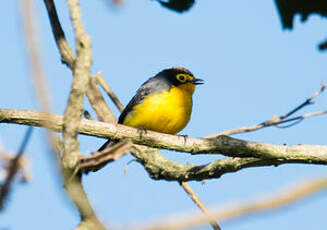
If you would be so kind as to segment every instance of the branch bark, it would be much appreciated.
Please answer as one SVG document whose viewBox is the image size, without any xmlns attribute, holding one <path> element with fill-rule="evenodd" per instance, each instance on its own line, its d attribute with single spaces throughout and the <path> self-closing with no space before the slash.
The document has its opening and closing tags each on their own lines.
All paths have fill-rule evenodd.
<svg viewBox="0 0 327 230">
<path fill-rule="evenodd" d="M 78 228 L 79 229 L 105 229 L 101 222 L 99 221 L 94 212 L 81 183 L 81 175 L 75 175 L 74 170 L 81 156 L 77 136 L 83 110 L 83 98 L 88 86 L 91 66 L 92 62 L 91 47 L 91 41 L 84 29 L 81 19 L 79 0 L 67 0 L 72 23 L 74 28 L 77 52 L 77 58 L 74 63 L 73 68 L 73 81 L 68 101 L 63 120 L 63 156 L 61 160 L 62 172 L 64 178 L 66 190 L 77 207 L 82 219 Z"/>
<path fill-rule="evenodd" d="M 69 45 L 67 41 L 63 30 L 61 26 L 53 0 L 44 0 L 45 5 L 47 10 L 52 30 L 61 58 L 62 62 L 66 64 L 72 71 L 75 65 L 76 57 Z M 115 117 L 105 102 L 100 90 L 96 83 L 95 75 L 94 77 L 90 77 L 89 82 L 89 86 L 86 91 L 86 95 L 91 105 L 98 117 L 101 121 L 112 122 L 116 121 Z"/>
<path fill-rule="evenodd" d="M 201 153 L 221 153 L 232 158 L 221 159 L 208 164 L 199 166 L 185 165 L 170 161 L 152 148 L 146 148 L 140 145 L 134 145 L 140 151 L 134 151 L 134 155 L 145 167 L 152 178 L 156 179 L 175 180 L 181 181 L 198 180 L 213 178 L 217 178 L 226 173 L 238 171 L 243 168 L 262 166 L 269 166 L 290 163 L 321 164 L 327 164 L 327 146 L 309 145 L 286 146 L 252 142 L 233 138 L 225 136 L 221 136 L 216 139 L 196 138 L 187 138 L 149 131 L 141 137 L 136 129 L 122 125 L 105 123 L 86 119 L 82 119 L 77 129 L 77 133 L 100 137 L 118 139 L 126 139 L 136 144 L 140 144 L 153 147 L 200 154 Z M 63 117 L 59 115 L 45 113 L 34 111 L 27 111 L 0 109 L 0 123 L 12 123 L 29 125 L 46 127 L 60 133 L 63 127 Z"/>
<path fill-rule="evenodd" d="M 70 47 L 67 41 L 63 30 L 60 23 L 57 13 L 55 5 L 53 1 L 54 0 L 44 0 L 47 10 L 50 21 L 53 34 L 58 48 L 60 52 L 62 62 L 66 64 L 70 69 L 73 69 L 74 63 L 76 58 L 74 53 Z"/>
<path fill-rule="evenodd" d="M 155 148 L 160 148 L 195 154 L 215 154 L 219 153 L 231 157 L 255 157 L 271 159 L 306 161 L 310 163 L 323 164 L 327 163 L 327 146 L 317 145 L 297 145 L 293 146 L 279 145 L 273 145 L 264 143 L 252 142 L 225 136 L 220 136 L 215 139 L 199 138 L 193 138 L 166 134 L 150 131 L 140 137 L 138 130 L 134 128 L 118 124 L 114 124 L 84 119 L 82 119 L 77 131 L 79 133 L 92 136 L 116 139 L 126 139 L 136 144 L 144 145 Z M 63 123 L 61 115 L 52 114 L 29 110 L 20 110 L 0 109 L 0 123 L 12 123 L 29 125 L 46 127 L 57 132 L 62 132 L 62 127 Z M 45 121 L 49 121 L 47 125 Z"/>
</svg>

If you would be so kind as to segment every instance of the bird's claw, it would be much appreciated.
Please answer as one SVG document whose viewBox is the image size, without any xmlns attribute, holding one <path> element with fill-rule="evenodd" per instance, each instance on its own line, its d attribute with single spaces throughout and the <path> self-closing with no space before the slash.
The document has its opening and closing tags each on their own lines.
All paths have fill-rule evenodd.
<svg viewBox="0 0 327 230">
<path fill-rule="evenodd" d="M 184 146 L 186 143 L 188 135 L 177 135 L 184 138 Z"/>
<path fill-rule="evenodd" d="M 145 127 L 141 126 L 139 127 L 137 127 L 137 131 L 139 134 L 139 139 L 142 139 L 143 135 L 146 134 L 147 134 L 147 129 Z"/>
</svg>

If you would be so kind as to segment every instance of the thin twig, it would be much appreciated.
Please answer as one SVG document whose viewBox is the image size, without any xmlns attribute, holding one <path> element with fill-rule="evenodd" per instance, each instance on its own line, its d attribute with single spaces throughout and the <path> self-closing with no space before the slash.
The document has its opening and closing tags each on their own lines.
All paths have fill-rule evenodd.
<svg viewBox="0 0 327 230">
<path fill-rule="evenodd" d="M 46 112 L 51 112 L 50 106 L 49 91 L 46 86 L 46 83 L 42 66 L 43 66 L 41 62 L 39 46 L 40 42 L 38 40 L 38 33 L 36 21 L 34 17 L 35 15 L 33 10 L 34 8 L 33 1 L 29 0 L 23 0 L 21 5 L 21 9 L 23 17 L 22 21 L 24 26 L 25 32 L 26 44 L 28 52 L 28 60 L 30 63 L 32 71 L 31 77 L 33 81 L 38 97 L 42 110 Z"/>
<path fill-rule="evenodd" d="M 97 81 L 100 85 L 105 91 L 110 98 L 119 110 L 121 113 L 124 109 L 124 106 L 122 104 L 119 99 L 112 90 L 109 85 L 104 79 L 101 72 L 95 76 L 97 80 Z"/>
<path fill-rule="evenodd" d="M 325 89 L 327 86 L 327 84 L 322 84 L 320 89 L 314 93 L 311 97 L 307 99 L 301 104 L 286 114 L 279 117 L 275 116 L 271 119 L 256 125 L 252 126 L 243 127 L 235 129 L 224 131 L 214 135 L 206 136 L 206 138 L 217 138 L 218 136 L 225 135 L 229 136 L 230 135 L 242 133 L 255 131 L 264 128 L 272 126 L 275 126 L 280 128 L 284 128 L 292 126 L 298 123 L 304 119 L 310 117 L 326 114 L 326 111 L 320 111 L 306 114 L 285 120 L 287 118 L 296 112 L 308 105 L 310 105 L 314 103 L 312 101 L 322 93 L 323 93 Z M 291 122 L 291 121 L 295 121 L 295 122 L 289 125 L 281 127 L 277 125 L 284 123 Z"/>
<path fill-rule="evenodd" d="M 1 148 L 0 150 L 0 181 L 4 181 L 7 175 L 8 175 L 8 171 L 7 170 L 12 161 L 16 156 L 9 152 L 4 152 Z M 29 160 L 23 154 L 20 158 L 19 163 L 19 169 L 21 176 L 19 179 L 20 182 L 30 182 L 32 179 L 29 168 Z"/>
<path fill-rule="evenodd" d="M 100 169 L 104 165 L 108 163 L 116 160 L 122 156 L 130 151 L 131 151 L 131 142 L 127 141 L 121 141 L 108 148 L 106 148 L 105 151 L 101 152 L 93 152 L 92 155 L 86 156 L 81 157 L 79 161 L 78 167 L 83 173 L 87 173 L 91 171 L 96 171 Z"/>
<path fill-rule="evenodd" d="M 97 73 L 94 77 L 90 77 L 89 81 L 89 85 L 86 92 L 86 95 L 89 101 L 99 120 L 102 121 L 110 123 L 116 123 L 117 119 L 109 108 L 105 101 L 97 84 L 97 78 L 98 74 Z"/>
<path fill-rule="evenodd" d="M 24 138 L 22 142 L 18 152 L 15 158 L 13 159 L 12 160 L 8 169 L 7 177 L 4 183 L 1 185 L 0 190 L 0 211 L 3 210 L 4 206 L 4 202 L 7 197 L 8 197 L 10 190 L 11 185 L 19 168 L 19 162 L 21 157 L 24 152 L 29 141 L 33 130 L 33 126 L 29 126 L 24 136 Z"/>
<path fill-rule="evenodd" d="M 33 84 L 35 87 L 36 94 L 42 111 L 49 112 L 51 111 L 51 106 L 49 92 L 47 88 L 46 80 L 42 66 L 43 66 L 41 60 L 39 46 L 37 24 L 35 18 L 34 19 L 35 14 L 33 10 L 34 8 L 33 1 L 29 0 L 21 1 L 21 9 L 23 17 L 22 21 L 24 26 L 25 32 L 26 44 L 28 52 L 28 59 L 32 67 L 31 79 Z M 47 129 L 47 137 L 52 150 L 54 150 L 53 145 L 53 141 L 54 135 Z M 56 151 L 52 151 L 55 159 L 59 162 L 59 157 Z"/>
<path fill-rule="evenodd" d="M 301 121 L 306 118 L 322 115 L 327 113 L 327 110 L 323 111 L 319 111 L 311 113 L 304 114 L 300 116 L 294 117 L 289 119 L 283 120 L 280 122 L 279 121 L 278 127 L 281 128 L 289 128 L 287 127 L 293 126 L 293 124 Z M 291 122 L 292 121 L 294 121 L 294 123 L 286 125 L 287 126 L 280 126 L 280 124 Z"/>
<path fill-rule="evenodd" d="M 48 14 L 52 30 L 59 52 L 61 56 L 62 62 L 66 64 L 73 71 L 75 60 L 76 62 L 76 57 L 74 53 L 71 48 L 70 48 L 59 20 L 54 2 L 51 0 L 44 0 L 44 1 Z M 104 100 L 102 96 L 101 92 L 99 88 L 90 77 L 89 83 L 89 87 L 87 88 L 86 95 L 88 98 L 92 107 L 101 121 L 111 122 L 115 122 L 115 118 L 113 114 Z"/>
<path fill-rule="evenodd" d="M 203 203 L 199 198 L 194 192 L 188 184 L 184 181 L 180 181 L 179 183 L 184 190 L 189 196 L 193 201 L 205 215 L 209 221 L 214 230 L 221 230 L 221 229 L 215 219 Z"/>
<path fill-rule="evenodd" d="M 272 126 L 276 126 L 280 128 L 284 128 L 292 126 L 305 119 L 311 117 L 319 116 L 327 113 L 327 110 L 323 111 L 319 111 L 311 113 L 307 113 L 299 116 L 283 120 L 281 120 L 277 117 L 272 118 L 272 119 L 254 126 L 241 127 L 241 128 L 224 131 L 220 133 L 214 135 L 206 136 L 206 138 L 210 139 L 214 139 L 220 136 L 224 135 L 229 136 L 235 134 L 250 132 L 258 130 L 264 128 Z M 276 125 L 285 124 L 283 123 L 293 122 L 291 121 L 295 122 L 291 124 L 286 126 L 278 126 Z"/>
<path fill-rule="evenodd" d="M 308 105 L 309 105 L 313 104 L 313 100 L 317 97 L 322 93 L 324 92 L 324 91 L 327 86 L 327 84 L 321 84 L 321 88 L 317 91 L 309 98 L 304 102 L 289 112 L 279 118 L 282 120 L 290 116 L 298 111 L 304 107 Z"/>
<path fill-rule="evenodd" d="M 294 185 L 279 192 L 273 192 L 270 197 L 265 196 L 261 198 L 238 204 L 233 203 L 233 205 L 222 205 L 226 208 L 214 208 L 210 210 L 214 218 L 219 219 L 221 222 L 230 221 L 252 214 L 272 211 L 297 202 L 327 188 L 327 176 L 323 176 L 319 178 L 297 183 L 295 184 L 301 184 L 294 187 Z M 133 227 L 132 229 L 143 230 L 178 230 L 197 227 L 207 223 L 207 218 L 202 215 L 190 214 L 186 214 L 182 215 L 174 214 L 172 218 L 167 218 L 166 220 L 154 221 L 152 225 L 146 224 Z M 179 219 L 175 217 L 179 215 Z"/>
<path fill-rule="evenodd" d="M 44 0 L 47 10 L 50 21 L 53 34 L 58 48 L 60 52 L 62 62 L 66 64 L 71 69 L 73 69 L 74 63 L 76 58 L 74 53 L 71 48 L 70 48 L 65 36 L 64 32 L 61 26 L 57 13 L 55 5 L 53 1 L 54 0 Z"/>
</svg>

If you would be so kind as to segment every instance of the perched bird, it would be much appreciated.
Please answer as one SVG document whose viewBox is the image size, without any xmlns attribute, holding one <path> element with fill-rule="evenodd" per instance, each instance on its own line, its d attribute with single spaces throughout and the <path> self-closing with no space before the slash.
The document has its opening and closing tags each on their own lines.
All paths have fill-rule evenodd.
<svg viewBox="0 0 327 230">
<path fill-rule="evenodd" d="M 191 72 L 185 68 L 177 67 L 172 68 L 163 70 L 153 77 L 147 80 L 137 91 L 135 96 L 131 100 L 121 114 L 119 118 L 118 123 L 128 126 L 170 134 L 175 134 L 182 130 L 187 124 L 189 122 L 192 110 L 192 96 L 195 89 L 195 85 L 204 84 L 202 79 L 195 78 Z M 99 152 L 106 147 L 110 141 L 110 140 L 99 149 Z"/>
</svg>

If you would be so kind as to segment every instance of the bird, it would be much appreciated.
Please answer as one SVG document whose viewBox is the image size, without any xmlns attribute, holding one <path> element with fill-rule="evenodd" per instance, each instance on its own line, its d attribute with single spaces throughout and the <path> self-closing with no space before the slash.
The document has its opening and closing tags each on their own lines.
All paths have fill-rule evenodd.
<svg viewBox="0 0 327 230">
<path fill-rule="evenodd" d="M 149 130 L 169 134 L 175 134 L 181 131 L 186 126 L 190 119 L 193 105 L 192 96 L 195 90 L 196 85 L 200 85 L 205 82 L 201 79 L 197 78 L 187 69 L 183 67 L 174 67 L 163 70 L 143 83 L 137 91 L 134 97 L 130 101 L 122 112 L 117 123 L 143 130 Z M 111 140 L 109 140 L 97 151 L 101 151 L 107 147 Z"/>
</svg>

